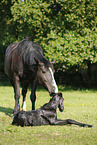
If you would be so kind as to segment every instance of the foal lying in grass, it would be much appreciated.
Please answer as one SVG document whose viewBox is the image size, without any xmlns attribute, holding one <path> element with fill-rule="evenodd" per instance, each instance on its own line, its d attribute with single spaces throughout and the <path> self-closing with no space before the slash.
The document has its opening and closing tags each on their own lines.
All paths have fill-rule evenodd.
<svg viewBox="0 0 97 145">
<path fill-rule="evenodd" d="M 63 104 L 63 100 L 64 100 L 62 96 L 62 93 L 55 93 L 57 94 L 53 94 L 53 96 L 48 103 L 45 104 L 40 108 L 36 110 L 28 111 L 21 111 L 14 115 L 13 121 L 12 123 L 13 125 L 28 126 L 33 126 L 48 125 L 60 125 L 73 124 L 78 125 L 82 127 L 92 127 L 92 125 L 90 125 L 78 122 L 74 120 L 69 119 L 63 120 L 57 119 L 57 106 L 61 112 L 64 110 Z"/>
</svg>

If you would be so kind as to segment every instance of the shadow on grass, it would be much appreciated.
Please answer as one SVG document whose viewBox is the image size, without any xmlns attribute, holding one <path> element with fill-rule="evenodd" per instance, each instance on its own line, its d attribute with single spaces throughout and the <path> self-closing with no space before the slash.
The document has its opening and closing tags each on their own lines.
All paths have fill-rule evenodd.
<svg viewBox="0 0 97 145">
<path fill-rule="evenodd" d="M 79 88 L 78 87 L 68 86 L 62 85 L 60 85 L 58 86 L 59 92 L 63 91 L 67 91 L 78 90 Z M 12 87 L 11 83 L 9 83 L 11 82 L 7 80 L 7 82 L 5 79 L 4 81 L 0 81 L 0 86 L 8 86 Z M 35 90 L 40 91 L 46 91 L 46 90 L 43 86 L 38 84 L 37 87 L 37 89 Z M 31 91 L 31 87 L 29 83 L 29 85 L 28 90 Z M 20 86 L 21 88 L 21 85 Z M 81 89 L 81 88 L 80 87 L 80 89 Z"/>
<path fill-rule="evenodd" d="M 80 91 L 78 90 L 83 91 L 88 90 L 97 91 L 97 88 L 94 87 L 92 88 L 93 87 L 89 88 L 90 87 L 86 88 L 81 86 L 82 87 L 78 86 L 70 86 L 62 85 L 58 85 L 58 88 L 59 92 L 68 91 L 72 92 L 73 91 Z M 8 86 L 12 87 L 12 86 L 9 80 L 7 79 L 8 80 L 0 81 L 0 86 Z M 46 90 L 43 86 L 38 84 L 37 87 L 36 91 L 46 91 Z M 31 91 L 31 87 L 29 83 L 29 85 L 28 90 Z M 20 86 L 21 88 L 21 85 Z"/>
<path fill-rule="evenodd" d="M 13 111 L 13 109 L 9 108 L 1 107 L 0 105 L 0 112 L 2 112 L 11 117 L 12 117 Z"/>
<path fill-rule="evenodd" d="M 11 86 L 11 84 L 9 80 L 2 80 L 4 81 L 0 81 L 0 86 Z"/>
</svg>

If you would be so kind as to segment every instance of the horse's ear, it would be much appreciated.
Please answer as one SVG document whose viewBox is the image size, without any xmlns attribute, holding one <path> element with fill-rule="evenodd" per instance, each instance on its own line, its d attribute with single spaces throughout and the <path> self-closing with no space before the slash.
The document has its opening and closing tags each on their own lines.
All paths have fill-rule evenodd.
<svg viewBox="0 0 97 145">
<path fill-rule="evenodd" d="M 39 66 L 43 66 L 45 64 L 39 60 L 36 60 L 35 58 L 35 60 Z"/>
<path fill-rule="evenodd" d="M 39 60 L 38 61 L 39 66 L 43 66 L 45 64 Z"/>
</svg>

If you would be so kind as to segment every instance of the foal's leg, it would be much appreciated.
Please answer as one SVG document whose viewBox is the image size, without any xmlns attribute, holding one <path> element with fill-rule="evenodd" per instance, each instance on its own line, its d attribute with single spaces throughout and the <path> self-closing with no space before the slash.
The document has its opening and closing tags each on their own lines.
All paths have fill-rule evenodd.
<svg viewBox="0 0 97 145">
<path fill-rule="evenodd" d="M 35 107 L 36 95 L 35 91 L 36 92 L 37 81 L 36 78 L 33 82 L 32 84 L 31 82 L 31 93 L 30 97 L 32 104 L 32 110 L 35 110 Z"/>
<path fill-rule="evenodd" d="M 73 124 L 78 125 L 82 127 L 94 127 L 92 125 L 81 123 L 74 120 L 68 119 L 64 120 L 57 120 L 55 121 L 55 125 L 60 125 Z"/>
<path fill-rule="evenodd" d="M 19 85 L 19 78 L 15 73 L 14 78 L 14 80 L 11 80 L 11 83 L 14 89 L 14 95 L 15 101 L 14 114 L 18 112 L 20 110 L 19 101 L 20 96 Z"/>
<path fill-rule="evenodd" d="M 22 105 L 23 111 L 26 111 L 26 96 L 27 90 L 29 83 L 30 82 L 22 82 L 22 89 L 23 101 Z"/>
</svg>

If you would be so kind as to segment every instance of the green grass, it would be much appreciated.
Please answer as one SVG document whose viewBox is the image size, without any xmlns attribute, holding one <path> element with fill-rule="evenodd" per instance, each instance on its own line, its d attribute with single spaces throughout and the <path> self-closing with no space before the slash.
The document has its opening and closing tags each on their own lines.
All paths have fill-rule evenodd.
<svg viewBox="0 0 97 145">
<path fill-rule="evenodd" d="M 97 143 L 97 91 L 95 90 L 79 90 L 70 88 L 60 87 L 59 88 L 59 92 L 60 90 L 63 94 L 64 100 L 64 112 L 60 113 L 62 112 L 57 111 L 58 113 L 58 118 L 63 119 L 71 118 L 84 123 L 91 124 L 95 127 L 91 128 L 85 128 L 74 125 L 70 126 L 71 125 L 59 126 L 43 126 L 23 127 L 13 126 L 11 125 L 13 113 L 14 103 L 13 90 L 11 86 L 7 83 L 5 82 L 2 84 L 0 84 L 0 145 L 33 145 L 83 145 L 96 145 Z M 50 98 L 48 92 L 42 88 L 38 88 L 37 91 L 37 95 L 36 108 L 38 108 L 44 104 L 44 103 L 48 102 Z M 29 94 L 30 96 L 30 90 L 28 90 L 27 97 L 27 110 L 31 110 L 31 104 Z M 20 100 L 20 106 L 22 103 L 22 96 Z"/>
</svg>

